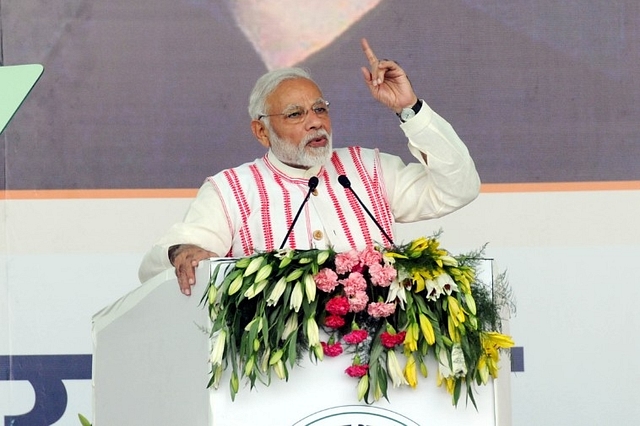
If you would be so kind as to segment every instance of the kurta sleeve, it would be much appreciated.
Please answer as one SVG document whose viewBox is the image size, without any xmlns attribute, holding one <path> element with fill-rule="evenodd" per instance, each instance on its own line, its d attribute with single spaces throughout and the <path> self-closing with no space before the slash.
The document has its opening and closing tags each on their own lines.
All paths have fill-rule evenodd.
<svg viewBox="0 0 640 426">
<path fill-rule="evenodd" d="M 480 188 L 480 180 L 473 161 L 466 146 L 460 139 L 450 124 L 436 113 L 423 101 L 422 108 L 416 116 L 400 125 L 408 140 L 409 150 L 418 162 L 405 165 L 399 157 L 381 153 L 380 157 L 387 193 L 395 220 L 399 222 L 410 222 L 440 217 L 452 212 L 468 204 L 478 196 Z"/>
<path fill-rule="evenodd" d="M 138 272 L 140 281 L 144 282 L 167 269 L 172 268 L 168 258 L 168 247 L 179 244 L 193 244 L 222 256 L 226 255 L 231 246 L 232 232 L 224 204 L 210 178 L 200 188 L 196 197 L 189 207 L 183 221 L 172 226 L 167 233 L 154 244 L 144 257 Z"/>
</svg>

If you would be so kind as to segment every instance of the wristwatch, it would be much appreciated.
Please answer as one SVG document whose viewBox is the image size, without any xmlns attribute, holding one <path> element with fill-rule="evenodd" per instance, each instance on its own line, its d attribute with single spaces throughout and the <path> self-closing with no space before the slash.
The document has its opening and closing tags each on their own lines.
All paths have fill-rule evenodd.
<svg viewBox="0 0 640 426">
<path fill-rule="evenodd" d="M 412 118 L 420 111 L 422 105 L 422 101 L 423 100 L 419 99 L 417 101 L 412 107 L 408 108 L 403 108 L 400 113 L 396 113 L 402 122 L 405 122 Z"/>
</svg>

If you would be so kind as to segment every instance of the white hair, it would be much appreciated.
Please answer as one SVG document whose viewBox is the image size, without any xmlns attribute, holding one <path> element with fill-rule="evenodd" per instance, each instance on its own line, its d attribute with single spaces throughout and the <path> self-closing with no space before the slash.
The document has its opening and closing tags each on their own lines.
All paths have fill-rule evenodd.
<svg viewBox="0 0 640 426">
<path fill-rule="evenodd" d="M 252 119 L 258 119 L 261 114 L 266 114 L 266 101 L 269 95 L 277 88 L 279 84 L 286 80 L 292 79 L 303 78 L 311 81 L 315 83 L 308 72 L 301 68 L 293 67 L 291 68 L 285 68 L 272 71 L 265 74 L 258 79 L 250 95 L 249 100 L 248 112 Z"/>
</svg>

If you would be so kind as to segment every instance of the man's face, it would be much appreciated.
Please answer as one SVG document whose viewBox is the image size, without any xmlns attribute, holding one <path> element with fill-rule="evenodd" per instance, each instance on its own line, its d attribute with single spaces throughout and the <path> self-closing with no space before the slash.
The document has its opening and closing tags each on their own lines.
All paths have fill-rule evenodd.
<svg viewBox="0 0 640 426">
<path fill-rule="evenodd" d="M 323 164 L 331 157 L 331 123 L 328 113 L 323 113 L 323 108 L 327 108 L 319 88 L 310 80 L 300 78 L 283 81 L 267 99 L 267 109 L 266 114 L 270 115 L 268 124 L 270 148 L 280 161 L 294 167 L 307 168 Z"/>
</svg>

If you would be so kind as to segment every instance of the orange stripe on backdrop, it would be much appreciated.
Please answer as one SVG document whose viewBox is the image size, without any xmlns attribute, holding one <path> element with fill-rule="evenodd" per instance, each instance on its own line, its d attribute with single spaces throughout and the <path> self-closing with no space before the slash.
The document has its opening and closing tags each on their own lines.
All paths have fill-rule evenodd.
<svg viewBox="0 0 640 426">
<path fill-rule="evenodd" d="M 43 199 L 123 199 L 146 198 L 194 198 L 198 189 L 168 189 L 128 189 L 52 190 L 14 190 L 0 191 L 0 199 L 15 200 Z M 609 182 L 578 182 L 522 183 L 494 184 L 483 184 L 481 192 L 486 193 L 547 192 L 602 191 L 633 190 L 640 190 L 640 181 L 613 181 Z"/>
</svg>

